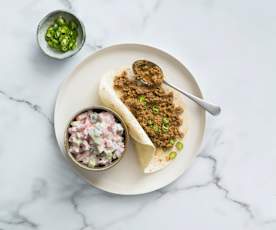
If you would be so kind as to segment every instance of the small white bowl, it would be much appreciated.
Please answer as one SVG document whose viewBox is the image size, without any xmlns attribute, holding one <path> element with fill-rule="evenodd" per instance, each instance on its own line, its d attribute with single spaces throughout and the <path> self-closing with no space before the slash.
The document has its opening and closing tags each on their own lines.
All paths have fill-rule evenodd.
<svg viewBox="0 0 276 230">
<path fill-rule="evenodd" d="M 66 127 L 64 134 L 64 148 L 66 153 L 69 157 L 69 158 L 73 163 L 79 167 L 88 171 L 103 171 L 111 168 L 120 162 L 127 150 L 129 139 L 128 129 L 126 124 L 122 118 L 114 111 L 109 108 L 102 106 L 91 106 L 89 107 L 81 110 L 72 117 Z M 123 126 L 124 132 L 123 134 L 124 138 L 124 142 L 125 148 L 122 154 L 119 158 L 115 160 L 109 165 L 101 167 L 91 168 L 77 161 L 73 155 L 68 151 L 69 149 L 69 137 L 68 128 L 70 127 L 70 123 L 80 114 L 87 111 L 91 111 L 90 110 L 97 112 L 108 112 L 112 114 L 115 118 L 117 122 L 118 122 Z"/>
<path fill-rule="evenodd" d="M 81 49 L 85 42 L 86 37 L 85 28 L 83 24 L 79 18 L 70 12 L 63 10 L 57 10 L 48 14 L 39 22 L 37 30 L 37 42 L 42 51 L 47 55 L 53 58 L 58 59 L 64 59 L 72 56 L 78 52 Z M 45 39 L 45 35 L 48 28 L 54 23 L 55 19 L 60 16 L 64 17 L 67 21 L 72 20 L 73 20 L 77 23 L 78 27 L 78 34 L 76 48 L 72 50 L 65 52 L 65 53 L 57 51 L 53 48 L 49 47 Z"/>
</svg>

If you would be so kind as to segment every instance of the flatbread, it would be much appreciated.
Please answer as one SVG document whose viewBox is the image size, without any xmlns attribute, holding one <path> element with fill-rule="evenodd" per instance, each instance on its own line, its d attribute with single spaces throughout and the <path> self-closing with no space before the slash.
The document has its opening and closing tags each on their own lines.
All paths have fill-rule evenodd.
<svg viewBox="0 0 276 230">
<path fill-rule="evenodd" d="M 130 69 L 123 69 L 119 71 L 111 71 L 107 73 L 102 77 L 99 87 L 99 95 L 101 100 L 104 105 L 112 109 L 118 113 L 124 120 L 129 130 L 130 135 L 134 140 L 135 148 L 138 155 L 139 160 L 144 173 L 150 173 L 155 172 L 162 169 L 172 162 L 168 157 L 168 152 L 172 151 L 172 149 L 165 151 L 160 148 L 156 148 L 144 130 L 135 117 L 130 111 L 126 105 L 121 101 L 119 92 L 115 91 L 113 84 L 115 77 L 119 75 L 122 71 L 126 71 L 129 78 L 132 78 L 134 75 Z M 162 87 L 166 90 L 174 91 L 174 101 L 176 105 L 180 105 L 184 110 L 181 116 L 182 116 L 183 123 L 180 129 L 184 134 L 184 138 L 188 129 L 187 122 L 187 113 L 184 102 L 181 99 L 180 95 L 176 91 L 172 90 L 165 86 Z"/>
</svg>

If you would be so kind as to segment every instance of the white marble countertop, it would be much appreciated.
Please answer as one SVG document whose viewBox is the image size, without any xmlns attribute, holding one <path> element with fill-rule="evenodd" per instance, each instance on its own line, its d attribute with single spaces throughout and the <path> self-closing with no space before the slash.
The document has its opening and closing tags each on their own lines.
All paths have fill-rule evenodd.
<svg viewBox="0 0 276 230">
<path fill-rule="evenodd" d="M 276 42 L 276 23 L 275 1 L 239 1 L 195 0 L 197 1 L 165 0 L 140 1 L 106 0 L 81 1 L 73 0 L 19 0 L 1 1 L 0 16 L 1 40 L 0 95 L 0 185 L 0 230 L 37 229 L 41 230 L 116 229 L 188 229 L 237 230 L 276 229 L 276 133 L 275 78 Z M 223 108 L 223 113 L 217 118 L 208 117 L 206 138 L 199 156 L 191 168 L 177 181 L 165 188 L 145 195 L 128 197 L 108 194 L 89 186 L 74 174 L 59 152 L 55 139 L 53 128 L 53 110 L 58 87 L 78 63 L 93 51 L 109 45 L 123 42 L 138 42 L 155 45 L 169 51 L 181 59 L 198 80 L 207 99 L 219 103 Z M 41 53 L 35 42 L 36 27 L 40 19 L 49 12 L 58 8 L 70 9 L 83 19 L 87 32 L 87 42 L 81 52 L 72 58 L 62 62 L 50 59 Z"/>
</svg>

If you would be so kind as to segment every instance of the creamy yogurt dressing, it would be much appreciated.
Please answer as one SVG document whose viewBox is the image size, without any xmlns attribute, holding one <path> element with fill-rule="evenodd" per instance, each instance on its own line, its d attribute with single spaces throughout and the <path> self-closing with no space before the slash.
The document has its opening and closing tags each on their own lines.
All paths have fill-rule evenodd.
<svg viewBox="0 0 276 230">
<path fill-rule="evenodd" d="M 114 161 L 119 158 L 120 158 L 125 148 L 124 141 L 124 129 L 122 125 L 116 121 L 114 115 L 108 112 L 102 112 L 98 113 L 91 110 L 80 114 L 70 123 L 70 127 L 68 128 L 69 140 L 69 154 L 72 154 L 77 161 L 87 166 L 92 168 L 99 167 L 104 167 L 110 165 Z"/>
</svg>

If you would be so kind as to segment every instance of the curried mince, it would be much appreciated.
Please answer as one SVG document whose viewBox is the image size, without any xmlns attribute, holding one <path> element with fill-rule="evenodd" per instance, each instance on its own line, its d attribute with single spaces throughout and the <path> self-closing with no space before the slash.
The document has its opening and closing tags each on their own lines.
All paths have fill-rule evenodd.
<svg viewBox="0 0 276 230">
<path fill-rule="evenodd" d="M 114 82 L 114 88 L 120 92 L 121 98 L 125 105 L 127 105 L 142 127 L 146 132 L 156 147 L 166 149 L 172 147 L 177 139 L 183 138 L 183 135 L 179 129 L 182 123 L 180 116 L 183 112 L 182 107 L 175 105 L 173 92 L 166 92 L 161 85 L 149 86 L 142 85 L 134 79 L 128 79 L 126 70 L 116 76 Z"/>
</svg>

